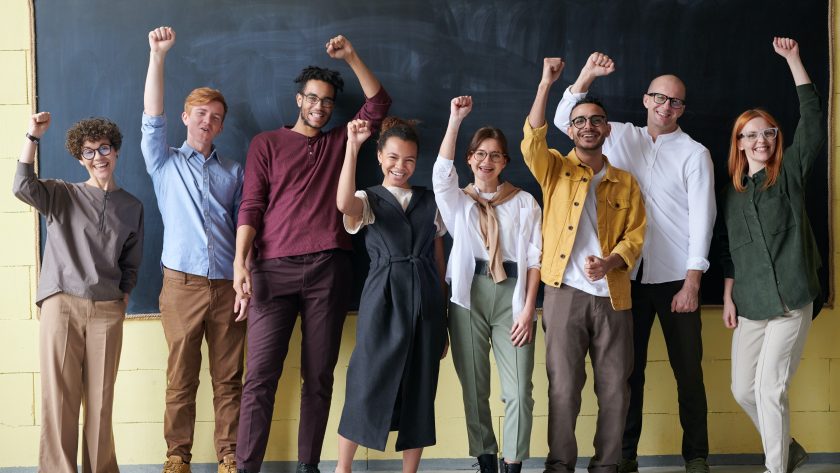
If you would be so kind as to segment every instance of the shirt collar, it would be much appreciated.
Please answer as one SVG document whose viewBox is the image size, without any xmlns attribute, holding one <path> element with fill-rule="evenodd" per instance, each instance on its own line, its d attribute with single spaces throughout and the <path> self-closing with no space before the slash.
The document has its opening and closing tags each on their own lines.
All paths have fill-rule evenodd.
<svg viewBox="0 0 840 473">
<path fill-rule="evenodd" d="M 180 150 L 188 159 L 194 157 L 192 156 L 202 157 L 202 155 L 185 141 L 180 149 Z M 218 162 L 221 162 L 216 149 L 214 143 L 211 147 L 211 152 L 209 157 L 206 158 L 210 159 L 214 159 Z"/>
<path fill-rule="evenodd" d="M 617 173 L 615 169 L 610 163 L 607 157 L 602 154 L 604 161 L 604 165 L 606 169 L 604 176 L 604 179 L 614 182 L 618 182 L 618 178 Z M 592 169 L 585 164 L 578 158 L 576 154 L 576 150 L 574 148 L 568 153 L 567 157 L 574 165 L 584 167 L 590 169 Z M 593 172 L 594 175 L 594 169 Z"/>
</svg>

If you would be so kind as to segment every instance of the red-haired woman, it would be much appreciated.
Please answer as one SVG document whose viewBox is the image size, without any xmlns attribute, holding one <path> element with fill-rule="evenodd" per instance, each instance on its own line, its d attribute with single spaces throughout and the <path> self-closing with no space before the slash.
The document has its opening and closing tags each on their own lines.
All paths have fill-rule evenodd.
<svg viewBox="0 0 840 473">
<path fill-rule="evenodd" d="M 801 61 L 797 42 L 788 38 L 773 38 L 774 51 L 787 60 L 795 82 L 800 104 L 800 118 L 791 145 L 784 149 L 783 135 L 776 120 L 764 110 L 748 110 L 738 117 L 732 132 L 728 166 L 733 185 L 727 188 L 723 208 L 722 260 L 725 278 L 723 320 L 726 327 L 735 329 L 732 344 L 732 390 L 734 397 L 755 424 L 761 436 L 768 473 L 789 473 L 808 458 L 804 449 L 791 439 L 787 391 L 800 360 L 820 289 L 817 273 L 820 259 L 805 207 L 805 190 L 817 156 L 826 139 L 819 97 Z"/>
</svg>

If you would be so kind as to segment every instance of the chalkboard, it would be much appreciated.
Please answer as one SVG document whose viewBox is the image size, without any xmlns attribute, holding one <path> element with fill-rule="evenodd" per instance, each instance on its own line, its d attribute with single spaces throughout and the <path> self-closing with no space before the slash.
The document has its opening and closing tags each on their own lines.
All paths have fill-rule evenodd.
<svg viewBox="0 0 840 473">
<path fill-rule="evenodd" d="M 35 0 L 38 109 L 53 112 L 54 125 L 41 144 L 40 175 L 75 181 L 86 179 L 83 169 L 63 149 L 63 133 L 74 121 L 91 116 L 108 116 L 120 125 L 125 135 L 117 171 L 117 182 L 145 202 L 146 238 L 140 281 L 132 297 L 129 313 L 156 313 L 161 279 L 158 263 L 162 245 L 162 225 L 150 179 L 146 174 L 139 148 L 143 88 L 148 60 L 147 32 L 158 25 L 171 25 L 177 32 L 177 44 L 167 57 L 165 107 L 170 119 L 169 142 L 180 146 L 186 133 L 178 118 L 185 95 L 194 87 L 206 85 L 222 89 L 230 107 L 224 130 L 215 143 L 223 155 L 243 162 L 249 141 L 256 133 L 296 121 L 293 79 L 301 68 L 313 63 L 341 70 L 347 84 L 330 125 L 340 124 L 358 110 L 363 94 L 349 67 L 326 56 L 323 44 L 336 33 L 347 36 L 393 97 L 392 114 L 420 120 L 421 149 L 414 184 L 430 185 L 431 170 L 448 117 L 449 98 L 466 93 L 474 97 L 474 111 L 464 124 L 457 152 L 462 153 L 470 134 L 480 126 L 493 123 L 508 134 L 513 160 L 503 176 L 541 199 L 540 191 L 518 153 L 522 125 L 533 99 L 544 56 L 564 56 L 568 66 L 550 94 L 549 122 L 564 87 L 574 81 L 587 56 L 595 49 L 612 55 L 619 69 L 611 76 L 596 82 L 592 91 L 604 101 L 612 119 L 643 124 L 646 117 L 640 101 L 651 78 L 662 73 L 676 73 L 688 84 L 688 107 L 680 122 L 683 129 L 712 150 L 718 188 L 726 182 L 725 162 L 731 125 L 737 113 L 761 105 L 777 115 L 789 137 L 798 117 L 798 103 L 785 61 L 773 53 L 770 43 L 773 34 L 798 38 L 806 66 L 826 103 L 829 96 L 828 0 L 779 1 L 561 0 L 529 1 L 353 0 L 259 1 L 237 0 L 153 0 L 130 2 L 107 0 Z M 827 157 L 823 153 L 810 187 L 809 209 L 825 265 L 821 277 L 826 289 L 829 248 Z M 382 181 L 370 145 L 362 153 L 358 184 L 365 187 Z M 719 304 L 722 281 L 712 254 L 713 265 L 704 282 L 703 302 Z M 356 251 L 356 299 L 366 271 L 364 250 Z M 571 141 L 552 127 L 548 144 L 566 152 Z M 457 160 L 463 185 L 469 177 L 464 161 Z"/>
</svg>

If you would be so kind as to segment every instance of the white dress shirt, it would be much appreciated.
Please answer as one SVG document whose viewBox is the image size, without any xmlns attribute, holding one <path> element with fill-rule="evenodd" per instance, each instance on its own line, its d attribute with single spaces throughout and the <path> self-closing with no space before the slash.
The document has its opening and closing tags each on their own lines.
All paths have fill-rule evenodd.
<svg viewBox="0 0 840 473">
<path fill-rule="evenodd" d="M 641 260 L 644 267 L 641 283 L 660 283 L 683 280 L 688 270 L 706 271 L 709 267 L 708 254 L 716 214 L 713 167 L 709 151 L 679 128 L 671 133 L 659 135 L 654 142 L 646 127 L 638 127 L 629 123 L 610 122 L 611 134 L 604 143 L 603 152 L 614 166 L 630 172 L 639 182 L 644 199 L 647 218 L 647 227 Z M 565 133 L 569 125 L 569 115 L 576 102 L 585 97 L 586 93 L 574 94 L 567 88 L 555 114 L 554 124 Z M 637 277 L 638 265 L 634 270 L 633 279 Z"/>
<path fill-rule="evenodd" d="M 488 260 L 489 256 L 480 235 L 479 218 L 476 202 L 459 188 L 457 172 L 452 161 L 439 156 L 434 165 L 432 179 L 437 205 L 446 227 L 453 237 L 453 245 L 447 265 L 446 280 L 451 284 L 451 302 L 470 310 L 470 295 L 476 259 Z M 541 221 L 542 212 L 534 197 L 524 191 L 519 191 L 515 196 L 495 208 L 498 220 L 503 259 L 517 263 L 517 274 L 508 276 L 517 278 L 512 298 L 512 318 L 516 317 L 524 308 L 526 292 L 527 270 L 531 268 L 539 268 L 542 248 Z"/>
</svg>

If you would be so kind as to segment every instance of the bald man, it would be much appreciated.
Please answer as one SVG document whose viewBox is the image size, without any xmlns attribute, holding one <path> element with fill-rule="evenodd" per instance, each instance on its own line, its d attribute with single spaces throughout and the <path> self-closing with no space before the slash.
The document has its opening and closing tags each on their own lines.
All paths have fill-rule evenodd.
<svg viewBox="0 0 840 473">
<path fill-rule="evenodd" d="M 610 123 L 612 130 L 603 147 L 603 152 L 616 167 L 629 171 L 639 182 L 644 197 L 648 223 L 641 260 L 634 271 L 631 289 L 634 338 L 634 368 L 630 380 L 630 403 L 623 436 L 622 459 L 618 467 L 619 473 L 638 472 L 637 450 L 642 428 L 643 395 L 648 344 L 654 317 L 659 317 L 678 391 L 679 413 L 683 432 L 682 451 L 687 473 L 707 473 L 709 468 L 706 460 L 708 456 L 707 407 L 701 364 L 702 349 L 699 295 L 701 276 L 709 268 L 708 253 L 716 211 L 714 196 L 713 167 L 709 151 L 681 130 L 677 122 L 684 112 L 686 92 L 684 83 L 675 75 L 662 75 L 653 80 L 641 98 L 647 113 L 647 125 L 641 128 L 630 123 Z M 596 52 L 591 54 L 575 82 L 565 92 L 556 112 L 554 123 L 562 131 L 569 130 L 569 113 L 576 102 L 585 96 L 596 78 L 615 72 L 615 64 L 609 56 Z"/>
</svg>

